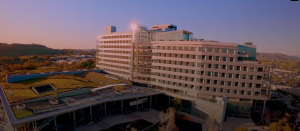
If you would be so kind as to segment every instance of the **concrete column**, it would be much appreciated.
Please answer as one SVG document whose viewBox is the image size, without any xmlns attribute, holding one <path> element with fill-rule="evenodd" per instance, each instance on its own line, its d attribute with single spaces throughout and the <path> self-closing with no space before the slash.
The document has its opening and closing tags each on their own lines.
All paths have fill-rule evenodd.
<svg viewBox="0 0 300 131">
<path fill-rule="evenodd" d="M 106 101 L 105 103 L 105 107 L 104 105 L 105 111 L 104 109 L 105 113 L 105 117 L 106 115 Z"/>
<path fill-rule="evenodd" d="M 123 100 L 121 100 L 121 112 L 123 115 Z"/>
<path fill-rule="evenodd" d="M 54 116 L 54 118 L 55 130 L 57 131 L 57 127 L 56 116 Z"/>
<path fill-rule="evenodd" d="M 73 117 L 74 123 L 74 127 L 76 127 L 76 122 L 75 119 L 76 121 L 75 116 L 75 111 L 73 111 Z"/>
<path fill-rule="evenodd" d="M 136 111 L 138 111 L 138 98 L 136 98 Z"/>
<path fill-rule="evenodd" d="M 264 103 L 262 112 L 261 121 L 262 121 L 265 108 L 266 100 L 264 100 Z"/>
<path fill-rule="evenodd" d="M 92 107 L 90 105 L 90 110 L 91 122 L 92 120 Z"/>
<path fill-rule="evenodd" d="M 34 122 L 34 131 L 38 131 L 37 128 L 37 124 L 35 120 Z"/>
<path fill-rule="evenodd" d="M 170 97 L 169 95 L 168 107 L 170 107 Z"/>
<path fill-rule="evenodd" d="M 255 112 L 257 100 L 255 100 L 254 109 L 252 113 L 253 115 Z"/>
<path fill-rule="evenodd" d="M 150 107 L 149 108 L 153 107 L 152 106 L 152 96 L 150 96 Z"/>
</svg>

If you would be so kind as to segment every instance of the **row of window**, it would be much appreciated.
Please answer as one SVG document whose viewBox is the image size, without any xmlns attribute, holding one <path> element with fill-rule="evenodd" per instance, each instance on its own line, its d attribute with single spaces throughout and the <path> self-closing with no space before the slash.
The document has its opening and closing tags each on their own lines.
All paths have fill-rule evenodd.
<svg viewBox="0 0 300 131">
<path fill-rule="evenodd" d="M 129 75 L 129 73 L 127 72 L 120 71 L 111 69 L 103 68 L 101 68 L 105 71 L 116 73 L 119 74 Z"/>
<path fill-rule="evenodd" d="M 161 50 L 170 50 L 185 51 L 191 51 L 206 52 L 222 53 L 228 53 L 235 54 L 236 50 L 235 49 L 219 48 L 203 47 L 193 47 L 177 46 L 157 46 L 156 49 Z"/>
<path fill-rule="evenodd" d="M 197 67 L 206 68 L 216 69 L 233 70 L 242 71 L 249 72 L 247 71 L 254 72 L 255 70 L 255 68 L 254 67 L 250 67 L 248 70 L 249 67 L 243 66 L 244 67 L 239 66 L 227 65 L 214 64 L 204 63 L 197 63 Z M 185 73 L 194 72 L 191 74 L 194 74 L 195 70 L 184 69 L 180 68 L 175 68 L 163 66 L 152 66 L 152 68 L 160 70 L 170 71 L 177 72 Z M 194 67 L 196 66 L 194 62 L 189 63 L 188 61 L 185 65 Z M 263 70 L 263 68 L 259 67 L 257 68 L 257 72 L 262 72 Z M 201 70 L 201 75 L 204 75 L 204 71 L 202 72 Z M 182 65 L 182 64 L 183 63 L 179 64 Z M 222 75 L 223 77 L 223 74 Z"/>
<path fill-rule="evenodd" d="M 100 59 L 98 63 L 100 64 L 98 65 L 100 65 L 104 64 L 100 61 L 108 62 L 116 64 L 124 64 L 128 65 L 129 63 L 130 62 L 122 61 L 115 60 L 105 59 Z"/>
<path fill-rule="evenodd" d="M 130 59 L 130 57 L 129 56 L 125 56 L 113 55 L 108 55 L 102 54 L 98 56 L 105 57 L 113 58 L 126 59 Z"/>
<path fill-rule="evenodd" d="M 116 68 L 127 70 L 129 70 L 129 67 L 120 66 L 116 65 L 106 64 L 103 63 L 100 65 L 104 66 Z"/>
<path fill-rule="evenodd" d="M 112 41 L 99 41 L 100 44 L 105 44 L 118 43 L 132 43 L 132 41 L 130 40 L 116 40 Z"/>
<path fill-rule="evenodd" d="M 168 55 L 159 55 L 160 53 L 155 54 L 158 56 L 167 57 L 183 58 L 190 59 L 196 59 L 207 60 L 222 61 L 227 62 L 225 61 L 229 62 L 233 62 L 235 61 L 235 57 L 229 57 L 213 56 L 198 55 L 198 56 L 196 55 L 182 54 L 171 56 L 173 55 L 166 56 Z M 168 53 L 162 53 L 165 54 L 170 54 Z"/>
<path fill-rule="evenodd" d="M 196 81 L 204 84 L 211 84 L 227 86 L 244 87 L 253 88 L 254 85 L 255 87 L 256 88 L 261 88 L 262 86 L 261 84 L 257 84 L 242 82 L 227 81 L 219 80 L 203 79 L 198 80 Z M 157 81 L 161 83 L 170 84 L 176 86 L 180 86 L 193 88 L 194 86 L 195 85 L 183 84 L 181 83 L 164 80 L 157 80 Z M 193 78 L 189 78 L 187 77 L 183 79 L 179 79 L 181 80 L 192 81 L 192 82 L 196 80 Z M 151 81 L 155 81 L 155 79 L 152 78 Z M 147 80 L 142 78 L 141 78 L 141 80 Z"/>
<path fill-rule="evenodd" d="M 212 92 L 225 93 L 230 94 L 243 95 L 247 95 L 252 96 L 250 95 L 259 96 L 260 94 L 260 92 L 255 91 L 253 95 L 252 93 L 254 92 L 250 91 L 241 90 L 231 89 L 218 88 L 210 87 L 205 87 L 205 88 L 201 86 L 200 85 L 199 90 L 203 91 Z"/>
<path fill-rule="evenodd" d="M 101 48 L 114 48 L 127 49 L 131 49 L 131 46 L 121 45 L 100 45 L 96 47 Z"/>
<path fill-rule="evenodd" d="M 107 53 L 111 53 L 124 54 L 130 54 L 131 52 L 132 51 L 127 51 L 113 50 L 100 50 L 99 52 Z"/>
<path fill-rule="evenodd" d="M 131 38 L 132 35 L 115 35 L 113 36 L 102 36 L 101 39 L 111 39 L 124 38 Z"/>
</svg>

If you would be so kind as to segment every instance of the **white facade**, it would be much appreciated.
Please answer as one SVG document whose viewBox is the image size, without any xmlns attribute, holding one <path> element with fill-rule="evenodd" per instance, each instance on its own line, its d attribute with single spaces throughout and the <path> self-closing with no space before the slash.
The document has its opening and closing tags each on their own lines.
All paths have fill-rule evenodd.
<svg viewBox="0 0 300 131">
<path fill-rule="evenodd" d="M 140 42 L 141 34 L 132 43 L 132 31 L 124 32 L 120 32 L 104 33 L 97 36 L 98 43 L 97 48 L 97 67 L 111 74 L 117 75 L 142 85 L 148 87 L 179 94 L 201 98 L 209 96 L 213 99 L 218 96 L 226 96 L 230 98 L 246 99 L 253 100 L 265 100 L 269 99 L 268 90 L 263 88 L 263 76 L 264 66 L 255 61 L 239 61 L 237 57 L 249 57 L 244 53 L 237 53 L 239 44 L 235 43 L 226 43 L 214 41 L 208 41 L 191 39 L 185 40 L 184 35 L 190 35 L 192 32 L 175 30 L 173 31 L 153 33 L 155 38 L 151 38 L 149 42 L 144 41 Z M 251 48 L 256 48 L 256 46 L 251 45 Z M 147 38 L 147 34 L 142 37 Z"/>
</svg>

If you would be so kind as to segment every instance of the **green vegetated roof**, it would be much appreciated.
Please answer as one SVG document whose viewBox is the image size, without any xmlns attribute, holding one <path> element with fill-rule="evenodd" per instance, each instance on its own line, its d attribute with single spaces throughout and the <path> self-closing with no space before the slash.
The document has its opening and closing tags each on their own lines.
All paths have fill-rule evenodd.
<svg viewBox="0 0 300 131">
<path fill-rule="evenodd" d="M 4 83 L 2 86 L 8 100 L 10 104 L 11 103 L 21 102 L 27 100 L 51 95 L 68 91 L 74 90 L 78 87 L 82 88 L 86 87 L 90 87 L 92 88 L 104 86 L 113 84 L 122 83 L 131 84 L 131 82 L 127 80 L 114 80 L 104 76 L 106 75 L 94 72 L 84 72 L 79 74 L 73 75 L 62 75 L 64 74 L 57 75 L 53 75 L 42 77 L 36 78 L 20 81 L 13 83 Z M 22 110 L 17 108 L 16 105 L 12 105 L 11 107 L 17 119 L 26 117 L 34 115 L 35 114 L 31 111 L 35 107 L 28 103 L 29 104 L 24 103 L 26 106 L 26 108 Z M 58 91 L 45 93 L 38 95 L 31 89 L 31 87 L 40 85 L 44 85 L 47 84 L 52 84 L 56 89 L 57 87 Z"/>
</svg>

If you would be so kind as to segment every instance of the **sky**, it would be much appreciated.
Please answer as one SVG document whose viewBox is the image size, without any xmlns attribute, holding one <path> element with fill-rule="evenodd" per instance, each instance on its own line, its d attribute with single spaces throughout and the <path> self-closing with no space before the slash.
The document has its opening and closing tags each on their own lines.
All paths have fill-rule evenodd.
<svg viewBox="0 0 300 131">
<path fill-rule="evenodd" d="M 195 0 L 108 0 L 18 0 L 0 0 L 0 42 L 5 43 L 38 43 L 51 48 L 62 49 L 96 49 L 96 36 L 104 32 L 104 27 L 112 25 L 117 27 L 117 31 L 130 31 L 130 24 L 134 22 L 149 28 L 153 25 L 162 24 L 172 24 L 177 25 L 178 30 L 186 30 L 194 33 L 194 38 L 201 38 L 209 40 L 216 40 L 222 42 L 237 43 L 242 44 L 248 40 L 257 46 L 257 52 L 266 53 L 280 53 L 300 56 L 300 1 L 280 0 Z"/>
</svg>

